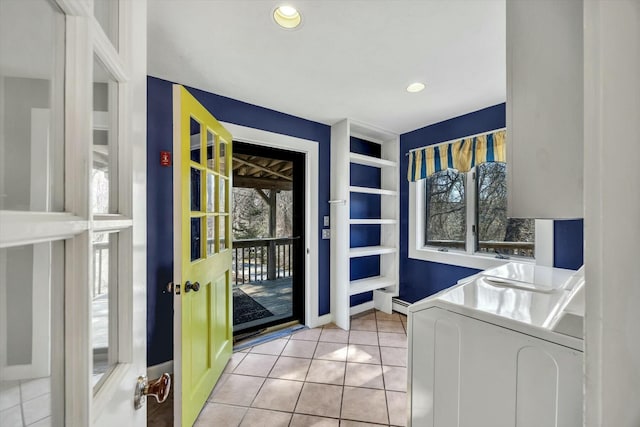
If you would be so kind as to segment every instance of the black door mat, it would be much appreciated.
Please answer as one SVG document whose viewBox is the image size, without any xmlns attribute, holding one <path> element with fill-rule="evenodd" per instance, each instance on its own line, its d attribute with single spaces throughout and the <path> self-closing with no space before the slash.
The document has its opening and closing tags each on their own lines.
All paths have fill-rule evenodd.
<svg viewBox="0 0 640 427">
<path fill-rule="evenodd" d="M 249 322 L 270 317 L 274 314 L 237 287 L 233 291 L 233 324 L 238 325 Z"/>
</svg>

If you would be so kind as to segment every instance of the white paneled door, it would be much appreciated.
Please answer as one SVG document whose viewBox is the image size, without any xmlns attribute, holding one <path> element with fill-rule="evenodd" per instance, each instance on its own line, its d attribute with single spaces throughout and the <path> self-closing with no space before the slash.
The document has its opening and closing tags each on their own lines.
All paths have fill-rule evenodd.
<svg viewBox="0 0 640 427">
<path fill-rule="evenodd" d="M 146 0 L 1 0 L 0 5 L 0 423 L 3 427 L 40 425 L 63 426 L 146 426 L 146 408 L 134 409 L 134 393 L 138 379 L 146 370 Z"/>
</svg>

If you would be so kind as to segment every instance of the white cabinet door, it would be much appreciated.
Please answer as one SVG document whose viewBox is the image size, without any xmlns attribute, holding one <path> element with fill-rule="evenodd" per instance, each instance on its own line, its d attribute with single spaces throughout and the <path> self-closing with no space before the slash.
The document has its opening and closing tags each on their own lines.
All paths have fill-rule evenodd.
<svg viewBox="0 0 640 427">
<path fill-rule="evenodd" d="M 411 425 L 415 427 L 475 427 L 480 426 L 503 427 L 582 427 L 582 353 L 575 350 L 437 308 L 431 308 L 409 315 L 409 384 Z"/>
<path fill-rule="evenodd" d="M 583 25 L 581 1 L 537 1 L 515 0 L 507 2 L 507 124 L 508 158 L 508 216 L 513 217 L 536 218 L 583 218 Z"/>
</svg>

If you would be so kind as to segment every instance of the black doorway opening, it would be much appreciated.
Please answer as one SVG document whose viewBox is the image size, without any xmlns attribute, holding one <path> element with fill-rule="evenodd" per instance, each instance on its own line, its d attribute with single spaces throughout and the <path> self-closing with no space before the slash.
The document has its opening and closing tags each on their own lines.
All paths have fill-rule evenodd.
<svg viewBox="0 0 640 427">
<path fill-rule="evenodd" d="M 233 259 L 232 272 L 234 335 L 245 335 L 277 325 L 296 321 L 303 323 L 304 317 L 305 203 L 305 154 L 234 141 L 233 148 L 233 174 L 232 249 Z"/>
</svg>

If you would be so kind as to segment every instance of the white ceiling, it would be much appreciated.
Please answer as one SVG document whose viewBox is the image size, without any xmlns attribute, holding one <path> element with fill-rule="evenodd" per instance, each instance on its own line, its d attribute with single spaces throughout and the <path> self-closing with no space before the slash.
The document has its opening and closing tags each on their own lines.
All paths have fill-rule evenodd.
<svg viewBox="0 0 640 427">
<path fill-rule="evenodd" d="M 218 94 L 326 124 L 332 124 L 347 117 L 398 133 L 403 133 L 443 120 L 503 102 L 506 95 L 505 35 L 505 0 L 292 0 L 288 3 L 298 8 L 304 17 L 302 26 L 294 30 L 283 30 L 272 21 L 272 10 L 283 2 L 271 0 L 164 0 L 149 2 L 149 74 Z M 414 81 L 426 82 L 426 90 L 416 94 L 406 93 L 405 86 Z"/>
</svg>

